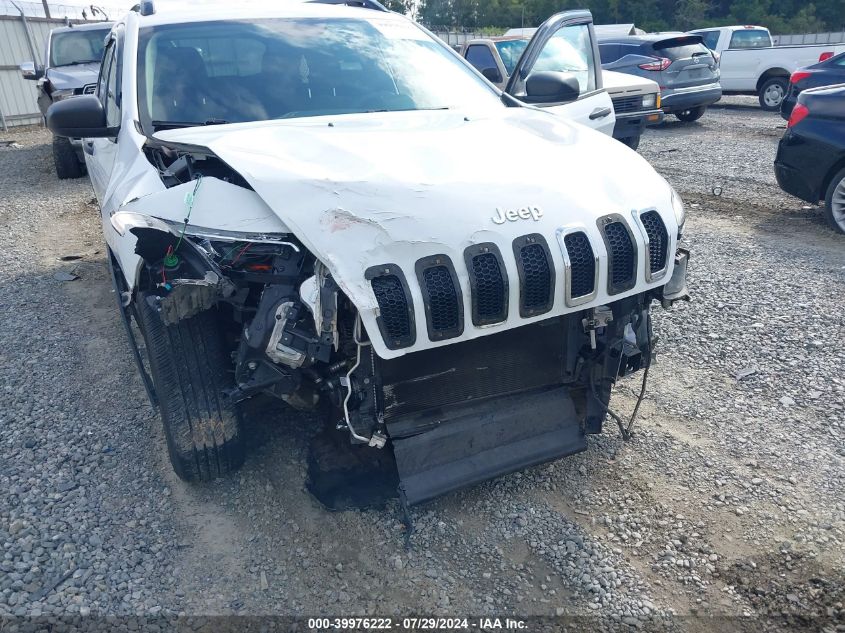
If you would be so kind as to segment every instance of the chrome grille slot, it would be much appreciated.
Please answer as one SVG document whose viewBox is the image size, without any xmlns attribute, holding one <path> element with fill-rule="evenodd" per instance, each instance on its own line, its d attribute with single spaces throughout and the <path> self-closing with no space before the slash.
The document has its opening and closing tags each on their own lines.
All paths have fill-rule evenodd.
<svg viewBox="0 0 845 633">
<path fill-rule="evenodd" d="M 525 317 L 535 316 L 547 312 L 552 308 L 554 293 L 555 277 L 552 258 L 545 240 L 540 234 L 533 234 L 517 238 L 513 244 L 514 253 L 520 278 L 520 316 Z"/>
<path fill-rule="evenodd" d="M 620 216 L 615 214 L 598 220 L 608 254 L 608 283 L 607 288 L 608 294 L 617 294 L 630 289 L 636 284 L 637 260 L 637 253 L 636 244 L 628 226 Z"/>
<path fill-rule="evenodd" d="M 594 253 L 589 240 L 585 233 L 580 231 L 567 234 L 563 239 L 569 260 L 570 273 L 569 298 L 574 299 L 592 295 L 595 291 L 597 266 Z"/>
<path fill-rule="evenodd" d="M 648 241 L 648 263 L 647 276 L 648 280 L 659 278 L 661 272 L 665 271 L 668 255 L 669 237 L 668 232 L 660 215 L 656 210 L 650 210 L 640 215 L 640 219 Z"/>
</svg>

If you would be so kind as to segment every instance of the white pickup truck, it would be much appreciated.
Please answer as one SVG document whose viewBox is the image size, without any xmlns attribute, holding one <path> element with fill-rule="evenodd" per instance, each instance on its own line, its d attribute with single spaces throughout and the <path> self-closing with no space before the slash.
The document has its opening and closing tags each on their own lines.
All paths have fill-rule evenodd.
<svg viewBox="0 0 845 633">
<path fill-rule="evenodd" d="M 757 94 L 762 108 L 768 111 L 777 111 L 787 91 L 790 74 L 797 69 L 817 62 L 845 50 L 845 44 L 829 45 L 774 46 L 769 29 L 759 26 L 727 26 L 716 28 L 694 30 L 690 32 L 703 36 L 706 46 L 720 57 L 721 83 L 724 94 Z"/>
</svg>

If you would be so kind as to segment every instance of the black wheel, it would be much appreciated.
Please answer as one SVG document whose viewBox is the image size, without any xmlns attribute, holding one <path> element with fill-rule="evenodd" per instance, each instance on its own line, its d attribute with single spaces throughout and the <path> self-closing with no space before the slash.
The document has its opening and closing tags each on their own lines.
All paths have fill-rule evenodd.
<svg viewBox="0 0 845 633">
<path fill-rule="evenodd" d="M 633 136 L 619 139 L 623 144 L 636 151 L 639 145 L 640 140 L 641 136 Z"/>
<path fill-rule="evenodd" d="M 684 122 L 692 122 L 696 121 L 702 117 L 706 111 L 706 106 L 701 106 L 693 108 L 673 113 L 678 119 Z"/>
<path fill-rule="evenodd" d="M 75 151 L 68 138 L 53 136 L 52 149 L 56 172 L 59 179 L 69 179 L 82 177 L 85 173 L 84 165 L 80 163 Z"/>
<path fill-rule="evenodd" d="M 233 385 L 230 359 L 226 352 L 214 310 L 207 310 L 173 325 L 165 325 L 157 313 L 146 301 L 146 295 L 140 292 L 136 299 L 140 324 L 149 357 L 152 379 L 158 401 L 171 463 L 176 474 L 185 481 L 208 481 L 227 474 L 239 468 L 243 462 L 243 451 L 239 408 L 222 396 L 222 390 Z"/>
<path fill-rule="evenodd" d="M 759 102 L 762 109 L 766 111 L 779 111 L 781 104 L 787 93 L 788 87 L 788 78 L 778 76 L 769 79 L 763 83 L 759 91 Z"/>
<path fill-rule="evenodd" d="M 841 233 L 845 234 L 845 169 L 842 169 L 833 177 L 826 193 L 825 202 L 825 213 L 828 221 L 832 228 Z"/>
</svg>

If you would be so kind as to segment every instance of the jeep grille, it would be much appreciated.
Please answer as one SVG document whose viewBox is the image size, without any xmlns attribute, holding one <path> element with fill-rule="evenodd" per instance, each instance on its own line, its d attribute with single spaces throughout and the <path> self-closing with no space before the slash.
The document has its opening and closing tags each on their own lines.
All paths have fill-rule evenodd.
<svg viewBox="0 0 845 633">
<path fill-rule="evenodd" d="M 402 284 L 398 276 L 393 274 L 386 274 L 372 279 L 372 286 L 380 311 L 381 323 L 386 344 L 390 348 L 395 348 L 401 346 L 403 341 L 410 339 L 415 339 L 415 334 L 412 330 L 412 326 L 408 301 Z"/>
<path fill-rule="evenodd" d="M 445 265 L 437 265 L 424 269 L 423 274 L 424 286 L 427 296 L 427 309 L 429 313 L 429 319 L 430 329 L 435 338 L 445 338 L 449 333 L 453 336 L 460 332 L 460 317 L 458 301 L 458 297 L 451 273 Z"/>
<path fill-rule="evenodd" d="M 564 242 L 570 262 L 570 298 L 577 298 L 592 294 L 595 289 L 596 266 L 594 253 L 586 234 L 582 232 L 576 232 L 565 235 Z"/>
<path fill-rule="evenodd" d="M 604 236 L 608 254 L 608 294 L 616 294 L 633 287 L 636 281 L 636 251 L 632 239 L 626 226 L 621 220 L 608 221 L 604 226 Z"/>
<path fill-rule="evenodd" d="M 507 316 L 507 286 L 496 255 L 490 251 L 474 256 L 471 260 L 471 273 L 474 284 L 472 296 L 473 306 L 473 322 L 477 325 L 495 323 L 505 320 Z"/>
<path fill-rule="evenodd" d="M 642 214 L 640 217 L 649 241 L 649 271 L 650 275 L 656 274 L 663 270 L 666 266 L 668 249 L 669 236 L 661 217 L 656 211 L 652 210 Z"/>
</svg>

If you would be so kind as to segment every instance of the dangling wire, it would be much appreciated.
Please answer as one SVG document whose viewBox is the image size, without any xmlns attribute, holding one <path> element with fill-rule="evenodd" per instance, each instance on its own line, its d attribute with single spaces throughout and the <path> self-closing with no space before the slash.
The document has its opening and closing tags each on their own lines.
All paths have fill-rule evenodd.
<svg viewBox="0 0 845 633">
<path fill-rule="evenodd" d="M 629 441 L 633 436 L 633 430 L 638 413 L 646 392 L 648 375 L 652 360 L 654 346 L 652 345 L 651 326 L 651 318 L 649 313 L 646 317 L 647 338 L 646 347 L 646 363 L 643 374 L 643 378 L 639 395 L 631 416 L 626 425 L 622 418 L 611 409 L 609 403 L 604 404 L 598 394 L 596 388 L 592 373 L 590 376 L 590 386 L 593 397 L 597 400 L 604 410 L 616 423 L 624 441 Z M 617 369 L 617 376 L 621 367 L 622 358 L 620 355 L 620 363 Z"/>
<path fill-rule="evenodd" d="M 185 197 L 186 213 L 181 231 L 175 247 L 169 247 L 164 259 L 164 265 L 168 267 L 175 267 L 180 262 L 176 254 L 184 238 L 190 219 L 194 205 L 203 177 L 201 174 L 198 174 L 192 191 L 186 193 Z"/>
<path fill-rule="evenodd" d="M 234 265 L 246 252 L 252 245 L 252 243 L 247 243 L 232 261 L 230 266 L 234 266 Z"/>
<path fill-rule="evenodd" d="M 194 205 L 196 197 L 203 179 L 202 175 L 198 174 L 193 190 L 185 195 L 185 201 L 187 209 L 187 213 L 184 222 L 178 241 L 174 249 L 174 253 L 177 251 L 184 237 Z"/>
</svg>

